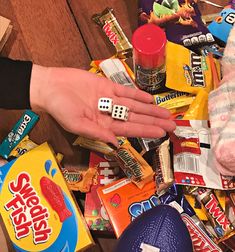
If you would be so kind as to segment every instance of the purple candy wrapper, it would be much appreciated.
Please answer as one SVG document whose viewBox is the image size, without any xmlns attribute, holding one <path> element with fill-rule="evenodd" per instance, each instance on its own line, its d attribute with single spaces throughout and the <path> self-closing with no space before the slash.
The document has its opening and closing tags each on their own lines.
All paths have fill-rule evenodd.
<svg viewBox="0 0 235 252">
<path fill-rule="evenodd" d="M 215 40 L 213 36 L 209 31 L 202 21 L 200 12 L 197 4 L 192 0 L 139 0 L 139 25 L 146 23 L 154 23 L 160 26 L 165 28 L 167 39 L 172 42 L 183 45 L 189 49 L 195 51 L 196 53 L 200 53 L 200 48 L 206 45 L 210 45 L 215 44 Z"/>
</svg>

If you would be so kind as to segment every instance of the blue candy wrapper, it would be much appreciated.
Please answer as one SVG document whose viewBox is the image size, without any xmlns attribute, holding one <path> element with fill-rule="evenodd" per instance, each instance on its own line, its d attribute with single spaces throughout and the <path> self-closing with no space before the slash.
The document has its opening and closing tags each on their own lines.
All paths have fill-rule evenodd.
<svg viewBox="0 0 235 252">
<path fill-rule="evenodd" d="M 171 186 L 166 193 L 159 197 L 161 204 L 166 204 L 176 208 L 180 213 L 185 213 L 191 217 L 195 215 L 195 212 L 186 199 L 183 194 L 183 191 L 181 186 L 178 186 L 174 184 L 174 185 Z"/>
<path fill-rule="evenodd" d="M 21 140 L 29 133 L 39 119 L 39 116 L 32 111 L 30 110 L 26 110 L 19 120 L 14 126 L 7 136 L 2 142 L 0 146 L 0 154 L 3 158 L 7 159 L 12 150 L 16 147 Z"/>
<path fill-rule="evenodd" d="M 235 21 L 235 11 L 233 8 L 229 8 L 229 7 L 230 6 L 226 7 L 217 15 L 219 16 L 215 18 L 215 20 L 210 23 L 208 27 L 209 30 L 213 35 L 215 37 L 221 41 L 225 44 L 227 43 L 227 40 L 232 27 Z"/>
</svg>

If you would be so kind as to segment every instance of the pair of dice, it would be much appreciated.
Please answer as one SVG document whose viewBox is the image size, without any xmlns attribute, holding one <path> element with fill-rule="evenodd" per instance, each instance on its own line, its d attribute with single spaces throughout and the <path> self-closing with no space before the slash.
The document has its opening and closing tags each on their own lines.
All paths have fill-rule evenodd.
<svg viewBox="0 0 235 252">
<path fill-rule="evenodd" d="M 102 97 L 104 98 L 100 98 L 98 102 L 98 107 L 99 111 L 111 114 L 112 118 L 120 120 L 127 121 L 128 118 L 129 108 L 125 106 L 119 105 L 113 105 L 113 100 L 110 98 L 106 98 Z"/>
</svg>

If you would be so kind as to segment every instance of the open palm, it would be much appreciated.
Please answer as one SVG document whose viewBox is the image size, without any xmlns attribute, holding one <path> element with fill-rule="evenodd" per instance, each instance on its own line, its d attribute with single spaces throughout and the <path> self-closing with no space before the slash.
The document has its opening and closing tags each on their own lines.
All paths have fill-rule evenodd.
<svg viewBox="0 0 235 252">
<path fill-rule="evenodd" d="M 49 72 L 47 76 L 47 81 L 40 88 L 40 100 L 38 97 L 37 106 L 51 114 L 65 130 L 69 131 L 76 134 L 112 143 L 117 144 L 116 136 L 140 137 L 155 138 L 165 135 L 165 131 L 171 131 L 175 129 L 175 123 L 169 119 L 170 113 L 164 109 L 152 104 L 153 100 L 152 95 L 137 89 L 126 87 L 112 82 L 105 78 L 96 76 L 96 75 L 83 70 L 68 68 L 50 68 Z M 113 119 L 109 114 L 103 113 L 98 110 L 98 100 L 102 97 L 107 97 L 113 99 L 113 104 L 124 105 L 130 109 L 129 116 L 127 122 Z"/>
</svg>

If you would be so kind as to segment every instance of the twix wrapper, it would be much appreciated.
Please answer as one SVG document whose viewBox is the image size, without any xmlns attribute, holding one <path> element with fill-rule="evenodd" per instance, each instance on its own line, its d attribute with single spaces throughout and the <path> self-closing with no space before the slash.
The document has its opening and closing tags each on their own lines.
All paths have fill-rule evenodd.
<svg viewBox="0 0 235 252">
<path fill-rule="evenodd" d="M 97 23 L 98 25 L 102 27 L 102 29 L 108 38 L 111 43 L 115 46 L 117 54 L 120 58 L 126 58 L 131 56 L 132 54 L 132 46 L 124 33 L 117 20 L 114 14 L 113 13 L 113 9 L 111 8 L 106 8 L 102 13 L 96 14 L 92 16 L 93 21 Z"/>
<path fill-rule="evenodd" d="M 204 188 L 199 188 L 197 192 L 197 199 L 201 202 L 204 207 L 207 216 L 217 236 L 217 241 L 215 241 L 219 244 L 221 243 L 226 245 L 227 246 L 231 249 L 235 249 L 235 229 L 223 210 L 220 204 L 212 190 Z"/>
<path fill-rule="evenodd" d="M 151 167 L 150 166 L 144 159 L 131 145 L 128 140 L 125 140 L 115 152 L 113 153 L 116 158 L 119 165 L 122 169 L 127 177 L 141 189 L 146 184 L 152 181 L 153 181 L 153 177 L 154 173 Z"/>
</svg>

